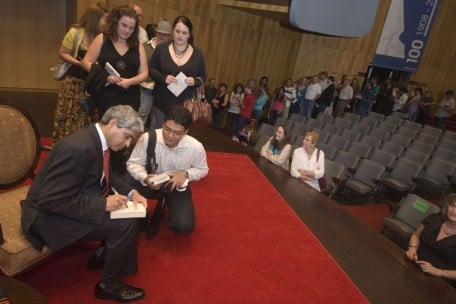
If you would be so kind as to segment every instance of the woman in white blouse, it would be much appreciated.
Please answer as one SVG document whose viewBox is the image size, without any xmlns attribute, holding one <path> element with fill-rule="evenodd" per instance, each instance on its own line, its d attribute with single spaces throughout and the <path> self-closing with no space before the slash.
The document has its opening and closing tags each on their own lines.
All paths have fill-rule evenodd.
<svg viewBox="0 0 456 304">
<path fill-rule="evenodd" d="M 286 125 L 279 125 L 276 129 L 272 137 L 271 136 L 264 146 L 261 148 L 260 155 L 265 158 L 269 160 L 273 163 L 280 166 L 288 171 L 289 169 L 289 158 L 291 153 L 291 149 L 289 131 Z"/>
<path fill-rule="evenodd" d="M 291 164 L 290 174 L 306 183 L 318 191 L 322 191 L 320 189 L 318 180 L 324 176 L 324 162 L 325 158 L 323 150 L 315 149 L 319 139 L 319 134 L 314 131 L 306 133 L 303 142 L 303 146 L 294 151 Z"/>
</svg>

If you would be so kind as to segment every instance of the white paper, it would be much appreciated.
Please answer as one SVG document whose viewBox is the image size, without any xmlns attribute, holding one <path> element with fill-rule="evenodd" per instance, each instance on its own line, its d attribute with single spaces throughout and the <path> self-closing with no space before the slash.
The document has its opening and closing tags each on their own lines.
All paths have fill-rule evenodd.
<svg viewBox="0 0 456 304">
<path fill-rule="evenodd" d="M 168 89 L 177 97 L 181 94 L 184 89 L 188 86 L 185 81 L 185 79 L 188 77 L 182 72 L 181 72 L 175 77 L 178 83 L 172 83 L 167 86 Z"/>
<path fill-rule="evenodd" d="M 110 211 L 110 217 L 111 219 L 132 218 L 142 218 L 146 217 L 146 210 L 144 206 L 144 205 L 138 203 L 135 207 L 134 203 L 132 201 L 128 201 L 126 206 L 123 207 L 114 211 Z"/>
<path fill-rule="evenodd" d="M 104 67 L 107 72 L 111 75 L 113 76 L 120 77 L 120 75 L 115 69 L 109 62 L 106 62 Z"/>
</svg>

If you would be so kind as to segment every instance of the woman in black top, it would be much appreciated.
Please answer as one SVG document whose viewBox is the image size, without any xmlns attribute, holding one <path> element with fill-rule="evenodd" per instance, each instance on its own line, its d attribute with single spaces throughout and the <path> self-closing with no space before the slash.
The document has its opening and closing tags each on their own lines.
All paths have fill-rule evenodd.
<svg viewBox="0 0 456 304">
<path fill-rule="evenodd" d="M 211 103 L 212 109 L 213 120 L 212 121 L 212 127 L 216 129 L 220 129 L 224 114 L 229 100 L 229 96 L 226 91 L 227 86 L 225 83 L 221 83 L 219 86 L 217 95 L 215 97 L 212 101 L 207 101 Z"/>
<path fill-rule="evenodd" d="M 164 122 L 164 113 L 167 113 L 169 109 L 172 105 L 183 103 L 184 100 L 195 97 L 195 89 L 203 85 L 206 77 L 205 61 L 202 52 L 193 45 L 192 29 L 193 27 L 190 19 L 184 16 L 178 16 L 173 23 L 173 39 L 171 42 L 158 45 L 149 63 L 149 72 L 152 79 L 155 80 L 155 86 L 153 91 L 154 101 L 154 106 L 156 106 L 162 117 L 156 119 Z M 184 77 L 183 83 L 187 86 L 180 94 L 176 95 L 168 89 L 168 85 L 179 82 L 176 77 L 182 72 Z"/>
<path fill-rule="evenodd" d="M 107 109 L 115 105 L 123 104 L 132 106 L 137 111 L 139 107 L 139 99 L 140 95 L 139 84 L 147 79 L 148 71 L 146 55 L 143 45 L 139 44 L 138 33 L 138 17 L 135 11 L 131 8 L 127 6 L 120 6 L 113 9 L 108 17 L 108 23 L 106 33 L 98 35 L 94 40 L 89 49 L 83 61 L 83 66 L 86 71 L 90 71 L 92 64 L 96 62 L 103 68 L 107 62 L 121 75 L 117 76 L 111 73 L 107 78 L 107 84 L 97 98 L 97 104 L 101 117 Z"/>
<path fill-rule="evenodd" d="M 440 277 L 446 280 L 456 287 L 456 192 L 449 195 L 442 209 L 441 214 L 433 214 L 425 218 L 422 223 L 413 234 L 410 239 L 408 248 L 406 255 L 409 260 L 413 261 L 420 267 L 422 271 L 433 276 Z"/>
</svg>

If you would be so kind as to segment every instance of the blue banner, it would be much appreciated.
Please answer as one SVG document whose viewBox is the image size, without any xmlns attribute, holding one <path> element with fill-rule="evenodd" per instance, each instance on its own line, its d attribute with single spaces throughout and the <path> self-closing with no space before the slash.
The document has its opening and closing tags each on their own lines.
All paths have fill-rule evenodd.
<svg viewBox="0 0 456 304">
<path fill-rule="evenodd" d="M 391 0 L 391 2 L 380 40 L 372 64 L 374 66 L 410 72 L 416 72 L 418 68 L 423 53 L 439 6 L 439 0 Z"/>
</svg>

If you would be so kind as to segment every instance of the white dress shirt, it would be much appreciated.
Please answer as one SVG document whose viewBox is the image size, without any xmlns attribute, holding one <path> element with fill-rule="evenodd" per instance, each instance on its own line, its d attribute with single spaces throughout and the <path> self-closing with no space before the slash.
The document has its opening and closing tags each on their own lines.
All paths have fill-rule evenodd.
<svg viewBox="0 0 456 304">
<path fill-rule="evenodd" d="M 156 174 L 160 174 L 166 172 L 172 173 L 186 170 L 189 175 L 189 181 L 199 180 L 207 175 L 209 170 L 207 163 L 206 154 L 204 147 L 197 139 L 185 134 L 176 147 L 170 148 L 165 145 L 163 137 L 163 129 L 156 129 L 156 136 L 157 140 L 155 150 L 155 157 L 157 164 Z M 139 139 L 127 163 L 127 169 L 133 178 L 145 185 L 144 180 L 148 175 L 145 167 L 146 163 L 147 153 L 147 147 L 149 139 L 149 135 L 146 131 Z"/>
<path fill-rule="evenodd" d="M 291 165 L 290 172 L 291 176 L 298 178 L 300 175 L 298 169 L 310 170 L 315 172 L 315 179 L 308 181 L 303 181 L 318 191 L 321 191 L 319 186 L 318 179 L 324 176 L 324 163 L 325 157 L 323 151 L 315 148 L 310 158 L 308 158 L 305 148 L 301 147 L 294 150 Z M 320 154 L 318 157 L 318 163 L 317 160 L 317 150 Z"/>
</svg>

